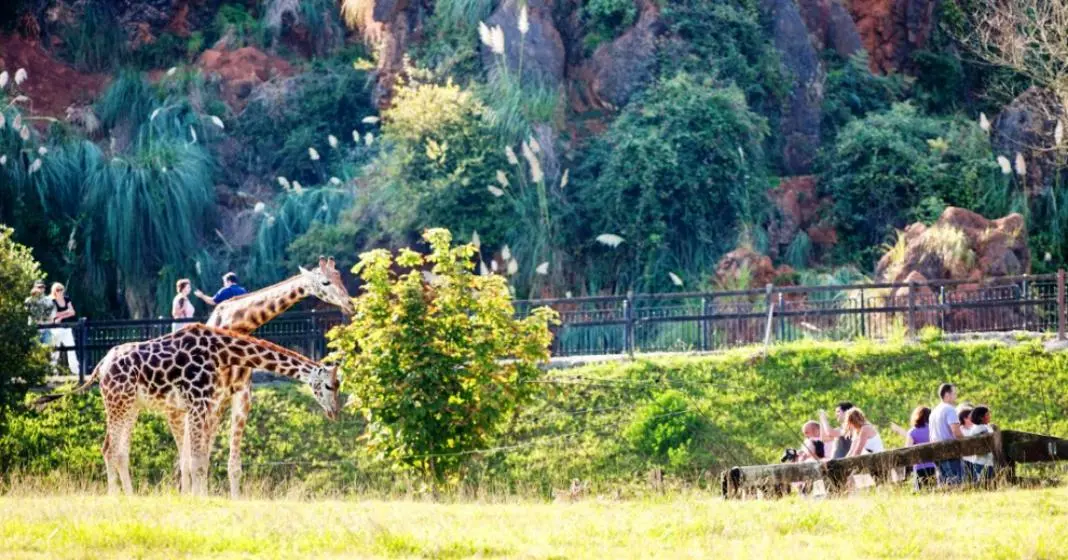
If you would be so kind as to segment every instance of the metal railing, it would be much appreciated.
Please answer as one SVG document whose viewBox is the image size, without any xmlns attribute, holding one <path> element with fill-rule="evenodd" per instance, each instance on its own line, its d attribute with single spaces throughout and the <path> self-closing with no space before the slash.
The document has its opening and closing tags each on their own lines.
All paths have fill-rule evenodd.
<svg viewBox="0 0 1068 560">
<path fill-rule="evenodd" d="M 814 287 L 778 287 L 769 285 L 762 289 L 692 293 L 673 293 L 515 301 L 516 316 L 524 317 L 536 306 L 550 306 L 560 313 L 562 324 L 554 328 L 553 356 L 575 356 L 648 352 L 711 351 L 752 344 L 813 339 L 826 340 L 885 339 L 898 334 L 912 337 L 924 326 L 934 326 L 946 333 L 986 332 L 1020 330 L 1058 333 L 1063 339 L 1065 328 L 1065 272 L 1055 274 L 993 278 L 973 281 L 935 281 L 927 283 L 891 283 Z M 76 351 L 81 365 L 79 379 L 112 347 L 118 344 L 149 339 L 170 332 L 175 320 L 82 321 L 62 325 L 73 330 L 74 347 L 57 347 L 58 351 Z M 326 354 L 325 333 L 344 319 L 338 311 L 287 312 L 253 333 L 319 360 Z"/>
</svg>

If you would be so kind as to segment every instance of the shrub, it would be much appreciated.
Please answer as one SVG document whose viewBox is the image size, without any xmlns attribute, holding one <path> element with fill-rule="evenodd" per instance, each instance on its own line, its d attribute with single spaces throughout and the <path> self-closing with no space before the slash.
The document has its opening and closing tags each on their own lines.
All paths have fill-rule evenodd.
<svg viewBox="0 0 1068 560">
<path fill-rule="evenodd" d="M 867 52 L 860 50 L 839 67 L 831 69 L 827 74 L 822 107 L 821 135 L 825 142 L 832 142 L 841 128 L 854 119 L 863 117 L 869 113 L 883 111 L 889 109 L 893 103 L 900 100 L 904 93 L 904 83 L 899 75 L 875 75 L 870 71 Z"/>
<path fill-rule="evenodd" d="M 414 469 L 438 481 L 452 480 L 468 460 L 467 453 L 486 446 L 502 428 L 503 422 L 531 401 L 537 389 L 531 381 L 540 375 L 537 363 L 548 359 L 549 324 L 556 322 L 556 313 L 548 308 L 535 309 L 526 319 L 516 320 L 504 279 L 498 275 L 481 276 L 472 274 L 474 247 L 470 245 L 452 247 L 448 230 L 427 230 L 423 236 L 432 251 L 426 255 L 403 249 L 395 258 L 383 249 L 364 253 L 354 270 L 365 281 L 364 292 L 356 300 L 357 312 L 352 323 L 331 331 L 332 358 L 340 363 L 346 390 L 351 392 L 368 423 L 368 444 L 398 464 Z M 428 265 L 435 278 L 425 284 L 421 269 Z M 392 271 L 397 267 L 407 271 L 399 275 Z"/>
<path fill-rule="evenodd" d="M 601 43 L 611 41 L 623 30 L 631 26 L 637 18 L 637 6 L 632 0 L 590 0 L 583 3 L 580 12 L 585 28 L 584 46 L 588 51 L 592 51 Z"/>
<path fill-rule="evenodd" d="M 936 196 L 942 204 L 981 209 L 980 203 L 990 192 L 1002 190 L 1002 178 L 991 151 L 988 136 L 973 123 L 923 116 L 908 104 L 897 104 L 889 111 L 872 115 L 849 123 L 823 158 L 823 184 L 833 200 L 832 216 L 840 241 L 836 249 L 842 262 L 874 262 L 878 254 L 878 246 L 892 231 L 929 214 L 920 202 Z"/>
<path fill-rule="evenodd" d="M 632 421 L 625 431 L 626 438 L 639 452 L 653 463 L 678 468 L 689 466 L 692 460 L 690 450 L 701 424 L 702 419 L 698 412 L 694 410 L 686 395 L 676 390 L 667 390 L 656 396 L 652 402 L 637 410 Z"/>
<path fill-rule="evenodd" d="M 592 274 L 609 278 L 616 289 L 650 290 L 670 287 L 668 272 L 676 267 L 691 271 L 710 270 L 721 253 L 733 245 L 744 226 L 757 222 L 768 207 L 763 194 L 768 184 L 764 175 L 762 143 L 768 130 L 764 119 L 750 111 L 740 89 L 718 87 L 683 73 L 648 90 L 638 101 L 632 102 L 591 151 L 576 187 L 587 213 L 574 245 L 586 246 L 606 268 Z M 625 241 L 615 249 L 598 247 L 593 238 L 602 233 L 618 234 Z"/>
<path fill-rule="evenodd" d="M 28 248 L 13 241 L 13 230 L 0 224 L 0 353 L 3 357 L 4 365 L 0 370 L 0 438 L 6 433 L 8 416 L 20 408 L 24 396 L 31 387 L 41 384 L 50 370 L 46 349 L 40 344 L 36 326 L 28 321 L 28 310 L 23 303 L 36 279 L 41 279 L 42 275 Z M 0 453 L 0 470 L 6 470 L 4 456 Z"/>
</svg>

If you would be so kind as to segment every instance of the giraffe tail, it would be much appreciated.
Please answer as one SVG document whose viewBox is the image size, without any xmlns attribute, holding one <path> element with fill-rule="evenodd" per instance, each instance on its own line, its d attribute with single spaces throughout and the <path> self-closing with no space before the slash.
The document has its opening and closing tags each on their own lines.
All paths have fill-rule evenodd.
<svg viewBox="0 0 1068 560">
<path fill-rule="evenodd" d="M 82 393 L 89 389 L 99 378 L 105 360 L 101 360 L 101 362 L 97 364 L 89 378 L 81 385 L 68 392 L 58 393 L 54 393 L 40 397 L 32 405 L 37 412 L 43 411 L 48 405 L 69 395 Z"/>
</svg>

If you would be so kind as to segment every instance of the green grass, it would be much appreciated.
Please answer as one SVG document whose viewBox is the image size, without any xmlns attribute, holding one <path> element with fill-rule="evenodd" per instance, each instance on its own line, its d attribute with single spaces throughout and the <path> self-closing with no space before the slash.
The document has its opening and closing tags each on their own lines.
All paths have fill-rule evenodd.
<svg viewBox="0 0 1068 560">
<path fill-rule="evenodd" d="M 787 499 L 780 501 L 726 502 L 701 492 L 640 501 L 613 501 L 596 497 L 569 504 L 518 501 L 435 503 L 427 501 L 257 500 L 192 499 L 161 495 L 125 499 L 82 493 L 43 495 L 17 491 L 0 499 L 0 557 L 35 558 L 313 557 L 318 558 L 416 557 L 631 558 L 727 557 L 974 558 L 1051 558 L 1068 556 L 1068 488 L 980 493 L 933 494 L 920 496 L 891 492 L 834 500 Z"/>
</svg>

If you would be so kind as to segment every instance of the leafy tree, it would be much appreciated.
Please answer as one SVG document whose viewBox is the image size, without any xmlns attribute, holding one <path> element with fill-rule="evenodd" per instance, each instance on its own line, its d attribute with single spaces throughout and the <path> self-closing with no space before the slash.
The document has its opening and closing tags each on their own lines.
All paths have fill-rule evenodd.
<svg viewBox="0 0 1068 560">
<path fill-rule="evenodd" d="M 455 481 L 471 452 L 487 445 L 502 426 L 502 422 L 531 400 L 537 387 L 531 381 L 539 376 L 538 362 L 546 360 L 551 339 L 549 325 L 557 322 L 557 313 L 545 307 L 534 310 L 527 318 L 516 320 L 505 280 L 499 275 L 480 276 L 473 273 L 473 245 L 451 246 L 451 234 L 445 229 L 431 229 L 422 234 L 431 249 L 427 256 L 405 248 L 395 257 L 381 249 L 364 253 L 354 269 L 365 282 L 363 294 L 356 298 L 356 314 L 352 323 L 331 331 L 332 358 L 341 364 L 346 392 L 351 392 L 368 423 L 368 444 L 395 463 L 412 468 L 438 481 Z M 426 283 L 421 269 L 429 265 L 432 278 Z"/>
<path fill-rule="evenodd" d="M 878 247 L 893 231 L 919 219 L 930 218 L 932 209 L 949 205 L 980 209 L 989 197 L 1004 191 L 1001 175 L 985 133 L 973 122 L 926 117 L 909 104 L 896 104 L 891 110 L 850 122 L 838 136 L 836 142 L 824 156 L 823 171 L 826 190 L 833 200 L 832 217 L 839 235 L 839 259 L 845 262 L 873 263 L 879 251 Z"/>
<path fill-rule="evenodd" d="M 901 98 L 904 92 L 904 82 L 898 75 L 883 76 L 874 74 L 870 71 L 867 52 L 861 50 L 840 66 L 829 71 L 827 77 L 822 107 L 823 111 L 821 133 L 825 141 L 832 141 L 840 129 L 853 119 L 862 117 L 869 113 L 887 110 L 893 103 Z"/>
<path fill-rule="evenodd" d="M 690 75 L 681 74 L 647 91 L 639 101 L 631 103 L 594 148 L 582 173 L 580 195 L 586 214 L 578 223 L 595 229 L 579 229 L 577 242 L 592 248 L 606 268 L 601 274 L 618 288 L 651 289 L 670 286 L 669 271 L 710 269 L 721 253 L 732 246 L 745 225 L 755 223 L 767 206 L 762 196 L 767 185 L 764 173 L 762 143 L 768 130 L 765 120 L 749 110 L 743 93 L 735 87 L 721 88 L 708 81 L 700 82 Z M 611 250 L 592 245 L 594 237 L 604 233 L 620 235 L 625 242 Z"/>
<path fill-rule="evenodd" d="M 13 241 L 13 229 L 0 224 L 0 354 L 4 360 L 4 367 L 0 369 L 0 436 L 6 431 L 8 415 L 22 404 L 24 395 L 30 388 L 43 382 L 49 370 L 48 356 L 44 346 L 40 344 L 36 327 L 28 321 L 28 313 L 24 302 L 34 281 L 42 276 L 37 263 L 33 258 L 30 249 Z"/>
</svg>

